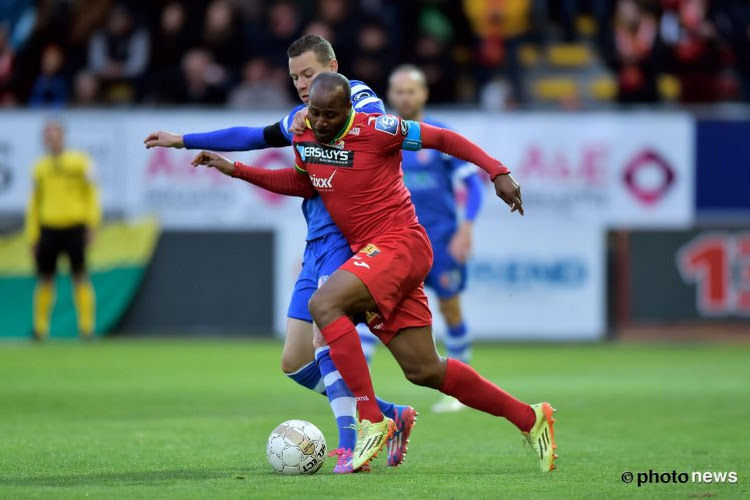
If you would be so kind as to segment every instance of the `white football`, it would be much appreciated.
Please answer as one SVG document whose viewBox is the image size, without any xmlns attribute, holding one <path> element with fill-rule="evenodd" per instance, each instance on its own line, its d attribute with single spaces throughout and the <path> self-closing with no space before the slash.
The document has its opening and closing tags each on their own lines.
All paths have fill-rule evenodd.
<svg viewBox="0 0 750 500">
<path fill-rule="evenodd" d="M 302 420 L 289 420 L 282 423 L 273 430 L 268 439 L 267 446 L 267 460 L 275 472 L 287 475 L 314 474 L 321 468 L 325 460 L 327 448 L 325 439 L 321 431 L 312 423 Z"/>
</svg>

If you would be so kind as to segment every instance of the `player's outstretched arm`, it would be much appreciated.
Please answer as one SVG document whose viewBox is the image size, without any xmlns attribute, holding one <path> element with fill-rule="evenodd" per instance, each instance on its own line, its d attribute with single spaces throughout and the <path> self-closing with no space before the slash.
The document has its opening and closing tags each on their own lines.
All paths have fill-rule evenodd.
<svg viewBox="0 0 750 500">
<path fill-rule="evenodd" d="M 265 130 L 279 125 L 275 124 L 267 127 L 234 127 L 203 133 L 194 133 L 182 135 L 163 131 L 152 132 L 144 141 L 146 148 L 159 147 L 167 147 L 193 149 L 209 149 L 219 151 L 244 151 L 262 149 L 272 146 L 284 147 L 290 144 L 285 138 L 280 141 L 271 140 L 274 144 L 269 143 L 267 136 L 274 135 Z"/>
<path fill-rule="evenodd" d="M 314 196 L 316 192 L 308 176 L 298 173 L 294 168 L 280 169 L 275 170 L 245 165 L 239 162 L 233 162 L 215 152 L 202 151 L 190 162 L 194 166 L 204 165 L 210 168 L 215 168 L 226 175 L 238 178 L 262 188 L 275 193 L 290 196 L 296 196 L 307 198 Z"/>
<path fill-rule="evenodd" d="M 494 185 L 497 196 L 510 206 L 512 212 L 518 211 L 520 215 L 524 215 L 520 186 L 510 174 L 510 170 L 499 161 L 489 155 L 481 148 L 465 137 L 453 131 L 420 122 L 421 147 L 429 149 L 436 149 L 449 155 L 474 164 L 478 166 L 488 173 Z"/>
</svg>

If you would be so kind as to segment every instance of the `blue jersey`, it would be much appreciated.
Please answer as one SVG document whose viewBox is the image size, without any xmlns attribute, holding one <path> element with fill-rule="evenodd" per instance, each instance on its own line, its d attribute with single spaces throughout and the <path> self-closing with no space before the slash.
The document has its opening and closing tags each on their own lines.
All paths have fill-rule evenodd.
<svg viewBox="0 0 750 500">
<path fill-rule="evenodd" d="M 310 241 L 332 233 L 339 233 L 339 229 L 334 223 L 319 196 L 303 200 L 302 206 L 303 213 L 307 223 L 308 231 L 306 240 Z M 350 79 L 352 105 L 356 111 L 367 113 L 386 113 L 382 100 L 378 98 L 374 91 L 361 81 Z M 289 130 L 289 126 L 293 123 L 293 119 L 296 113 L 306 105 L 302 104 L 295 107 L 281 122 L 282 132 L 291 144 L 294 136 Z"/>
<path fill-rule="evenodd" d="M 411 198 L 416 210 L 419 221 L 426 230 L 430 239 L 434 246 L 441 241 L 451 237 L 457 228 L 457 211 L 453 180 L 457 177 L 464 177 L 476 172 L 476 168 L 464 162 L 435 150 L 425 149 L 418 151 L 403 151 L 402 167 L 406 186 L 411 194 Z M 448 128 L 445 124 L 425 117 L 424 123 L 443 128 Z"/>
</svg>

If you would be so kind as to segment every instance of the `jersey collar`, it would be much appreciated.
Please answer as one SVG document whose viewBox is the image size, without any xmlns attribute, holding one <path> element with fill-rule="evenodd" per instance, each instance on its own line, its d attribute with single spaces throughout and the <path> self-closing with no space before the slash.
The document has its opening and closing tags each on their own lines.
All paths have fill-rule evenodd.
<svg viewBox="0 0 750 500">
<path fill-rule="evenodd" d="M 355 112 L 353 106 L 350 110 L 349 115 L 343 127 L 335 137 L 329 144 L 334 144 L 347 134 L 351 128 L 353 124 L 355 116 Z"/>
</svg>

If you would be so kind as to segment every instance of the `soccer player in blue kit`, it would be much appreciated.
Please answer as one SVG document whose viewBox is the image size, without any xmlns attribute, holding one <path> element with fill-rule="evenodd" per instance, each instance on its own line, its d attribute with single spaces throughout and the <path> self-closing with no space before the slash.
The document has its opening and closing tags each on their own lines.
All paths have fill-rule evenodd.
<svg viewBox="0 0 750 500">
<path fill-rule="evenodd" d="M 449 329 L 444 340 L 448 356 L 469 363 L 471 346 L 460 305 L 460 293 L 464 290 L 467 275 L 466 262 L 471 250 L 472 224 L 481 207 L 483 190 L 481 178 L 476 167 L 434 150 L 408 151 L 404 150 L 402 164 L 405 184 L 410 192 L 419 221 L 427 231 L 434 253 L 434 264 L 425 282 L 437 295 L 440 311 Z M 419 121 L 444 128 L 450 128 L 438 121 L 422 115 L 429 95 L 424 73 L 417 66 L 403 65 L 394 69 L 389 78 L 388 102 L 396 114 L 405 119 Z M 465 184 L 467 196 L 463 220 L 459 224 L 453 181 L 456 177 Z M 465 407 L 452 396 L 443 395 L 433 407 L 434 412 L 454 412 Z M 361 333 L 365 347 L 372 333 Z"/>
<path fill-rule="evenodd" d="M 308 309 L 309 299 L 321 284 L 340 266 L 352 256 L 352 251 L 327 211 L 319 196 L 302 201 L 302 208 L 308 227 L 303 264 L 289 305 L 286 338 L 282 355 L 282 370 L 287 376 L 304 387 L 327 395 L 339 429 L 339 447 L 331 453 L 338 456 L 338 463 L 334 470 L 337 474 L 351 472 L 351 455 L 356 443 L 356 401 L 331 360 L 327 346 L 314 349 L 312 319 Z M 294 132 L 301 133 L 305 127 L 306 106 L 311 82 L 319 73 L 339 70 L 333 49 L 328 41 L 318 35 L 305 35 L 291 44 L 287 52 L 289 60 L 289 71 L 303 104 L 299 105 L 280 121 L 266 127 L 234 127 L 211 132 L 180 135 L 162 131 L 151 133 L 144 141 L 147 147 L 168 147 L 225 151 L 243 151 L 291 145 Z M 410 406 L 397 405 L 378 399 L 382 413 L 397 422 L 397 430 L 388 444 L 388 466 L 399 466 L 403 461 L 410 433 L 416 419 L 416 411 Z M 354 110 L 367 113 L 385 113 L 383 103 L 367 85 L 360 81 L 351 80 L 351 96 Z"/>
</svg>

